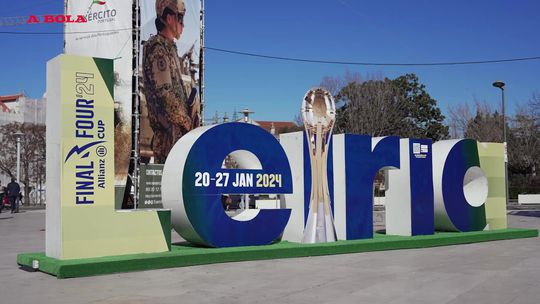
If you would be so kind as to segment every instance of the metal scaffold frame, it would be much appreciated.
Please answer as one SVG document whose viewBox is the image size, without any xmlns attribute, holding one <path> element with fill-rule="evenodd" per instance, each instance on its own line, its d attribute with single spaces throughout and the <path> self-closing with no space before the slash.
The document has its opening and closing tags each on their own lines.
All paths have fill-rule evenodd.
<svg viewBox="0 0 540 304">
<path fill-rule="evenodd" d="M 128 172 L 128 178 L 130 178 L 133 187 L 127 183 L 130 187 L 129 191 L 130 191 L 133 198 L 133 209 L 137 209 L 137 205 L 139 196 L 139 179 L 140 157 L 139 153 L 140 115 L 140 96 L 139 85 L 140 77 L 139 73 L 140 69 L 139 63 L 140 49 L 139 47 L 140 43 L 140 0 L 134 0 L 133 25 L 133 82 L 132 121 L 132 147 L 130 167 L 134 169 Z"/>
<path fill-rule="evenodd" d="M 200 48 L 200 57 L 199 55 L 200 64 L 199 79 L 201 107 L 200 124 L 202 126 L 204 125 L 205 101 L 205 87 L 204 83 L 205 71 L 204 51 L 205 45 L 205 9 L 204 0 L 201 0 L 201 8 L 200 19 L 201 25 Z"/>
</svg>

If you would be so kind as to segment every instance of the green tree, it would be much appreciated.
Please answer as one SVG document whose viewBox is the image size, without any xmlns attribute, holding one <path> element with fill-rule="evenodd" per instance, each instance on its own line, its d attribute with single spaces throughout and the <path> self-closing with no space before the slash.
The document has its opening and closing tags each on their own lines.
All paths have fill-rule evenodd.
<svg viewBox="0 0 540 304">
<path fill-rule="evenodd" d="M 338 105 L 335 132 L 340 133 L 345 132 L 349 133 L 366 134 L 373 136 L 394 135 L 405 137 L 429 138 L 436 140 L 448 138 L 448 127 L 443 124 L 445 118 L 438 107 L 436 101 L 426 91 L 425 85 L 421 84 L 415 74 L 407 74 L 392 80 L 387 78 L 381 80 L 357 81 L 350 82 L 340 90 L 336 97 L 336 101 Z"/>
<path fill-rule="evenodd" d="M 397 78 L 392 81 L 401 94 L 400 99 L 405 101 L 406 114 L 406 118 L 410 125 L 410 132 L 409 137 L 430 138 L 434 140 L 439 140 L 448 138 L 449 134 L 448 126 L 443 124 L 445 117 L 437 105 L 437 101 L 427 93 L 425 85 L 420 83 L 417 75 L 413 74 L 407 74 Z"/>
</svg>

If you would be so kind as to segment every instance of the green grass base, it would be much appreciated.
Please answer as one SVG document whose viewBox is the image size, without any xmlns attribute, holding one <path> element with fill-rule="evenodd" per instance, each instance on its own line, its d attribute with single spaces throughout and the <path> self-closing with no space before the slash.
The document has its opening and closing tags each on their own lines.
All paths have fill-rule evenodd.
<svg viewBox="0 0 540 304">
<path fill-rule="evenodd" d="M 39 260 L 39 270 L 61 278 L 71 278 L 125 272 L 199 265 L 230 262 L 316 256 L 388 250 L 422 248 L 521 238 L 538 237 L 538 229 L 503 229 L 498 230 L 460 233 L 456 232 L 443 232 L 432 235 L 408 237 L 398 236 L 391 236 L 376 234 L 374 238 L 370 239 L 314 244 L 298 244 L 284 241 L 270 245 L 262 246 L 226 248 L 203 248 L 193 247 L 186 244 L 173 244 L 170 252 L 147 254 L 137 254 L 73 260 L 62 260 L 46 257 L 44 253 L 25 253 L 17 255 L 17 263 L 22 266 L 31 267 L 34 260 Z"/>
</svg>

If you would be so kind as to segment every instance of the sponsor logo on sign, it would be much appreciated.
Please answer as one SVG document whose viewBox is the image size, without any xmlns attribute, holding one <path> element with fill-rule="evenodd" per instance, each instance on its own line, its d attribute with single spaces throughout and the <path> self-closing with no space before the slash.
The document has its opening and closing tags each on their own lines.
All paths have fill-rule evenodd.
<svg viewBox="0 0 540 304">
<path fill-rule="evenodd" d="M 85 23 L 87 22 L 87 18 L 85 16 L 81 15 L 44 15 L 42 16 L 30 15 L 27 20 L 27 24 L 51 23 Z"/>
<path fill-rule="evenodd" d="M 413 153 L 416 159 L 417 158 L 426 158 L 429 151 L 429 149 L 428 145 L 421 144 L 419 143 L 413 143 Z"/>
</svg>

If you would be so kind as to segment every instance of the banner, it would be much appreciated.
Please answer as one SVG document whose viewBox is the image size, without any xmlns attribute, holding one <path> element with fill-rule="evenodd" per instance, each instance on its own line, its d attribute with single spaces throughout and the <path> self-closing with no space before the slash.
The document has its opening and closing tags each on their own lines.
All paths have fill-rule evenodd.
<svg viewBox="0 0 540 304">
<path fill-rule="evenodd" d="M 131 147 L 131 132 L 133 59 L 132 0 L 97 1 L 89 0 L 68 0 L 66 4 L 66 15 L 84 16 L 87 22 L 83 23 L 66 23 L 64 36 L 65 40 L 65 53 L 68 54 L 113 59 L 114 63 L 114 108 L 115 154 L 115 184 L 123 187 L 126 183 Z"/>
<path fill-rule="evenodd" d="M 140 1 L 140 45 L 133 39 L 133 0 L 101 1 L 89 0 L 83 1 L 66 1 L 66 15 L 84 16 L 86 22 L 65 24 L 65 53 L 69 54 L 114 59 L 114 92 L 115 170 L 116 200 L 122 199 L 115 205 L 128 209 L 132 201 L 128 195 L 131 189 L 131 181 L 128 176 L 134 169 L 134 164 L 129 164 L 132 147 L 132 121 L 133 71 L 138 68 L 140 75 L 138 86 L 140 90 L 140 119 L 139 148 L 141 164 L 163 164 L 171 148 L 180 137 L 201 124 L 201 85 L 200 81 L 201 39 L 201 14 L 202 2 L 198 0 L 162 0 Z M 133 46 L 140 49 L 139 63 L 133 60 Z M 139 186 L 144 185 L 147 181 L 139 180 Z M 156 208 L 155 204 L 143 204 L 139 207 L 147 205 Z"/>
<path fill-rule="evenodd" d="M 199 68 L 200 68 L 201 6 L 201 0 L 155 0 L 153 1 L 141 1 L 141 59 L 140 64 L 142 73 L 141 90 L 141 120 L 140 141 L 141 163 L 163 164 L 169 152 L 178 139 L 191 130 L 199 126 L 201 119 Z"/>
<path fill-rule="evenodd" d="M 76 259 L 139 253 L 165 252 L 169 250 L 170 236 L 169 211 L 127 212 L 114 210 L 114 175 L 113 106 L 113 60 L 78 56 L 60 55 L 47 63 L 47 102 L 49 109 L 47 113 L 47 182 L 46 247 L 47 256 L 59 259 Z"/>
</svg>

